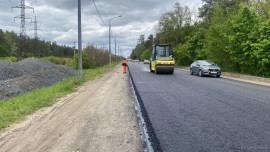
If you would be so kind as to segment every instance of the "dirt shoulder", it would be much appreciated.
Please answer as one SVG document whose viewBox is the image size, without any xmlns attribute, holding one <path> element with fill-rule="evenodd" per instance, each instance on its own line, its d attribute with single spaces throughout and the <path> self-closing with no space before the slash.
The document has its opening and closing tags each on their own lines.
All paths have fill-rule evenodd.
<svg viewBox="0 0 270 152">
<path fill-rule="evenodd" d="M 265 78 L 254 76 L 247 75 L 234 73 L 226 72 L 222 72 L 222 73 L 221 77 L 225 78 L 230 79 L 246 82 L 257 84 L 268 86 L 270 86 L 270 78 Z M 178 68 L 176 69 L 182 70 L 189 71 L 189 67 L 179 66 L 175 68 Z"/>
<path fill-rule="evenodd" d="M 64 151 L 71 152 L 112 152 L 127 151 L 132 152 L 143 151 L 141 144 L 134 106 L 129 87 L 127 74 L 122 74 L 120 65 L 119 65 L 111 71 L 105 74 L 100 78 L 94 81 L 89 82 L 78 88 L 78 91 L 63 98 L 57 103 L 51 107 L 44 108 L 29 116 L 25 121 L 15 124 L 0 132 L 0 146 L 1 152 L 17 152 L 15 151 L 26 152 L 30 151 L 33 152 L 41 152 L 45 151 L 54 152 Z"/>
</svg>

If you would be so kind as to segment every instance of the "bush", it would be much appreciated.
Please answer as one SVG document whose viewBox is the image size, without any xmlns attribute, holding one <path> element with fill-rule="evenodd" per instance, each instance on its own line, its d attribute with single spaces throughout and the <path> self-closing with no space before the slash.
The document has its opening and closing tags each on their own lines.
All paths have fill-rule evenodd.
<svg viewBox="0 0 270 152">
<path fill-rule="evenodd" d="M 45 57 L 41 58 L 41 59 L 49 61 L 56 64 L 63 65 L 71 67 L 74 67 L 74 60 L 70 58 L 63 58 L 52 56 L 47 56 L 49 57 Z"/>
<path fill-rule="evenodd" d="M 84 69 L 89 69 L 90 67 L 90 63 L 89 58 L 87 52 L 83 51 L 82 54 L 82 62 L 83 66 L 82 64 L 83 68 Z M 75 66 L 74 66 L 77 70 L 78 68 L 78 55 L 77 53 L 74 57 L 74 61 L 75 65 L 74 63 Z"/>
<path fill-rule="evenodd" d="M 0 60 L 9 60 L 7 61 L 17 62 L 18 61 L 16 57 L 0 57 Z"/>
<path fill-rule="evenodd" d="M 176 64 L 184 66 L 189 66 L 193 61 L 189 56 L 188 51 L 187 53 L 187 48 L 188 48 L 187 44 L 183 44 L 185 45 L 177 45 L 179 46 L 175 47 L 174 52 L 176 59 Z"/>
<path fill-rule="evenodd" d="M 94 56 L 91 58 L 90 65 L 90 69 L 93 69 L 97 67 L 98 65 L 98 63 Z"/>
</svg>

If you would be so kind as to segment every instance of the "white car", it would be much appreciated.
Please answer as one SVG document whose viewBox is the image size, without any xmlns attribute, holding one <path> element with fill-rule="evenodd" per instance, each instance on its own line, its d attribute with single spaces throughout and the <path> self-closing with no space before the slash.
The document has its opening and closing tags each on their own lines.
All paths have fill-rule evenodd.
<svg viewBox="0 0 270 152">
<path fill-rule="evenodd" d="M 144 64 L 150 64 L 150 61 L 145 59 L 144 60 Z"/>
</svg>

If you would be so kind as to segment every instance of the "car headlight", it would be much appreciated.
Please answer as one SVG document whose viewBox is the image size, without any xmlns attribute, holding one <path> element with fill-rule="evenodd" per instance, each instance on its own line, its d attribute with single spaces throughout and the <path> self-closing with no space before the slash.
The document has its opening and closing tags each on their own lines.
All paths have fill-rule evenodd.
<svg viewBox="0 0 270 152">
<path fill-rule="evenodd" d="M 220 71 L 220 68 L 217 69 Z"/>
</svg>

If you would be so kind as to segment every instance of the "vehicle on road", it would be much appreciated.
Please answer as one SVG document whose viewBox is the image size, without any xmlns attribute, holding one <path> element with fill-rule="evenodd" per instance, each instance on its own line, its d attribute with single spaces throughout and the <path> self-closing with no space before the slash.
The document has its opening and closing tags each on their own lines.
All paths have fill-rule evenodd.
<svg viewBox="0 0 270 152">
<path fill-rule="evenodd" d="M 205 76 L 217 76 L 215 77 L 219 78 L 221 74 L 221 71 L 219 67 L 214 62 L 206 60 L 198 60 L 194 62 L 190 65 L 190 73 L 191 75 L 196 74 L 200 76 L 200 77 Z"/>
<path fill-rule="evenodd" d="M 173 57 L 173 53 L 170 48 L 170 45 L 166 44 L 156 44 L 158 45 L 154 45 L 152 50 L 152 54 L 150 62 L 150 72 L 155 72 L 155 74 L 163 73 L 166 74 L 173 74 L 174 72 L 174 67 L 175 61 Z"/>
<path fill-rule="evenodd" d="M 144 59 L 144 64 L 150 64 L 150 61 L 146 59 Z"/>
</svg>

